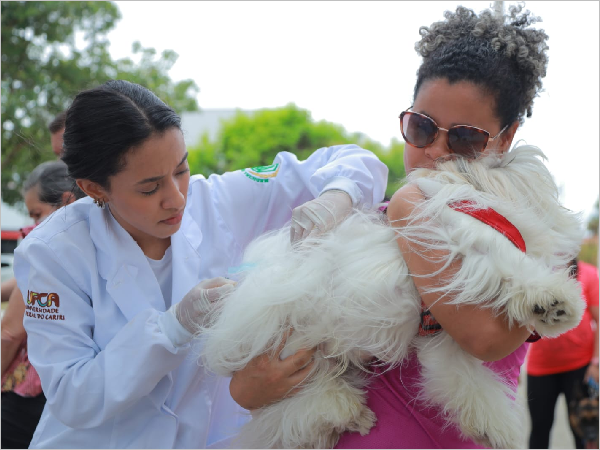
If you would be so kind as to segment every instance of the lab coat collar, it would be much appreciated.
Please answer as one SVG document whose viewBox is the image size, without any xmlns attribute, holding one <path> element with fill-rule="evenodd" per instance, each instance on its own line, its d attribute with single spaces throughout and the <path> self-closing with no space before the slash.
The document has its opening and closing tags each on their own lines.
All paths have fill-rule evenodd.
<svg viewBox="0 0 600 450">
<path fill-rule="evenodd" d="M 146 258 L 141 249 L 130 235 L 114 218 L 108 208 L 101 209 L 92 205 L 90 213 L 90 233 L 97 251 L 97 260 L 99 275 L 107 281 L 106 290 L 129 321 L 143 310 L 149 308 L 165 311 L 165 302 L 159 285 Z M 172 253 L 172 304 L 177 303 L 199 281 L 200 263 L 198 252 L 202 238 L 199 226 L 187 211 L 183 215 L 181 228 L 171 237 Z"/>
<path fill-rule="evenodd" d="M 197 222 L 193 220 L 192 216 L 186 208 L 182 220 L 182 224 L 179 230 L 171 237 L 171 243 L 173 255 L 172 262 L 173 277 L 172 296 L 172 304 L 179 302 L 187 292 L 199 282 L 201 260 L 199 250 L 202 239 L 202 234 Z"/>
<path fill-rule="evenodd" d="M 131 236 L 114 218 L 108 208 L 103 209 L 92 206 L 90 213 L 90 231 L 91 237 L 97 250 L 97 262 L 99 275 L 106 280 L 106 290 L 129 321 L 144 309 L 151 308 L 164 311 L 165 305 L 159 285 L 145 256 L 140 248 Z"/>
</svg>

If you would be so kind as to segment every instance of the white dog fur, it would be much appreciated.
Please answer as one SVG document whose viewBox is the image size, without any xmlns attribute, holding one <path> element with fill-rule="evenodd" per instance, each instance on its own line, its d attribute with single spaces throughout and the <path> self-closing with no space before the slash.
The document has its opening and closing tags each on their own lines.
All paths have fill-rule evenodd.
<svg viewBox="0 0 600 450">
<path fill-rule="evenodd" d="M 290 328 L 294 328 L 281 357 L 300 349 L 318 347 L 314 367 L 302 390 L 296 395 L 252 412 L 252 420 L 244 426 L 235 444 L 247 448 L 332 448 L 345 430 L 367 434 L 377 419 L 364 403 L 368 355 L 398 367 L 409 351 L 416 351 L 422 368 L 422 391 L 418 401 L 438 405 L 448 423 L 456 423 L 465 436 L 501 449 L 521 446 L 523 426 L 522 408 L 515 399 L 514 387 L 465 351 L 445 332 L 426 337 L 418 336 L 420 299 L 395 240 L 398 233 L 425 246 L 444 250 L 450 255 L 446 263 L 461 259 L 461 270 L 439 290 L 451 294 L 453 304 L 475 304 L 506 316 L 512 326 L 526 326 L 544 336 L 556 336 L 579 324 L 584 308 L 578 283 L 568 276 L 568 263 L 578 252 L 582 229 L 577 217 L 559 205 L 557 188 L 541 159 L 545 156 L 536 147 L 520 146 L 502 157 L 489 155 L 477 161 L 453 160 L 442 163 L 437 170 L 416 169 L 406 181 L 417 184 L 428 199 L 417 207 L 410 226 L 394 229 L 380 212 L 355 212 L 330 232 L 290 245 L 288 227 L 262 236 L 248 246 L 242 263 L 248 268 L 234 291 L 222 300 L 204 333 L 203 361 L 209 369 L 225 377 L 243 368 L 254 357 L 277 348 Z M 492 208 L 511 221 L 523 236 L 528 251 L 523 253 L 501 233 L 467 214 L 450 209 L 447 205 L 460 200 L 472 200 L 478 208 Z"/>
</svg>

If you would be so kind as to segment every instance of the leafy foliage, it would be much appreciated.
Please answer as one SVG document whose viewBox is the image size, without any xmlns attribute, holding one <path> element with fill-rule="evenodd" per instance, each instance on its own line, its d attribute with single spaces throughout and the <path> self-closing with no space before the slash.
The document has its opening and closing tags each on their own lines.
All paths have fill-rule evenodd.
<svg viewBox="0 0 600 450">
<path fill-rule="evenodd" d="M 178 57 L 174 51 L 165 51 L 157 58 L 155 49 L 145 49 L 137 42 L 132 48 L 137 64 L 130 57 L 113 61 L 109 53 L 107 35 L 120 17 L 117 6 L 111 2 L 100 1 L 46 2 L 41 1 L 3 2 L 1 4 L 1 48 L 2 52 L 1 99 L 2 127 L 1 143 L 2 149 L 2 199 L 13 205 L 20 197 L 20 185 L 29 172 L 41 162 L 55 158 L 50 148 L 50 134 L 46 127 L 56 114 L 67 108 L 72 98 L 81 90 L 98 85 L 110 79 L 125 79 L 146 86 L 179 112 L 198 110 L 196 95 L 199 89 L 191 79 L 173 83 L 167 73 Z M 85 43 L 84 49 L 76 41 L 81 35 Z"/>
<path fill-rule="evenodd" d="M 578 256 L 580 260 L 588 263 L 598 267 L 598 235 L 597 235 L 589 239 L 584 240 L 582 244 L 580 252 Z"/>
<path fill-rule="evenodd" d="M 355 143 L 374 152 L 390 169 L 388 188 L 386 195 L 391 196 L 400 185 L 400 180 L 404 177 L 403 150 L 403 143 L 394 140 L 389 149 L 359 133 L 350 134 L 342 126 L 324 121 L 313 122 L 309 112 L 290 104 L 280 108 L 259 110 L 249 114 L 239 110 L 232 119 L 223 122 L 220 132 L 215 140 L 211 141 L 206 132 L 200 139 L 199 144 L 188 147 L 189 155 L 188 159 L 192 173 L 200 173 L 206 175 L 271 164 L 277 153 L 284 151 L 294 153 L 301 160 L 305 159 L 318 148 L 335 145 Z"/>
</svg>

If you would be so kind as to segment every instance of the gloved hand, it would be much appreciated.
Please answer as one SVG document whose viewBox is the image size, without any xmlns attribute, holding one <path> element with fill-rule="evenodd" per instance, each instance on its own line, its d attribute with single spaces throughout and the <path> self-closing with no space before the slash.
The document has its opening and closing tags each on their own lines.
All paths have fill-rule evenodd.
<svg viewBox="0 0 600 450">
<path fill-rule="evenodd" d="M 170 309 L 182 326 L 188 331 L 193 334 L 203 325 L 203 320 L 205 316 L 212 308 L 215 302 L 234 289 L 235 282 L 231 280 L 221 277 L 207 279 L 202 281 L 194 287 L 185 295 L 181 301 L 171 307 Z"/>
<path fill-rule="evenodd" d="M 350 195 L 343 191 L 339 190 L 328 190 L 315 199 L 307 202 L 293 210 L 291 223 L 290 238 L 292 243 L 305 238 L 310 235 L 313 230 L 320 234 L 330 230 L 339 223 L 351 212 L 353 207 Z"/>
</svg>

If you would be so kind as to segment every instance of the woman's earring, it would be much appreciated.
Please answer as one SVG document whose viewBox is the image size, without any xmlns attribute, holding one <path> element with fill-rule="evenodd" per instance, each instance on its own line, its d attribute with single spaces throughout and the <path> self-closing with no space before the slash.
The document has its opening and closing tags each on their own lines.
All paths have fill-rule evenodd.
<svg viewBox="0 0 600 450">
<path fill-rule="evenodd" d="M 95 198 L 93 201 L 99 208 L 104 209 L 105 205 L 105 201 L 102 199 Z"/>
</svg>

